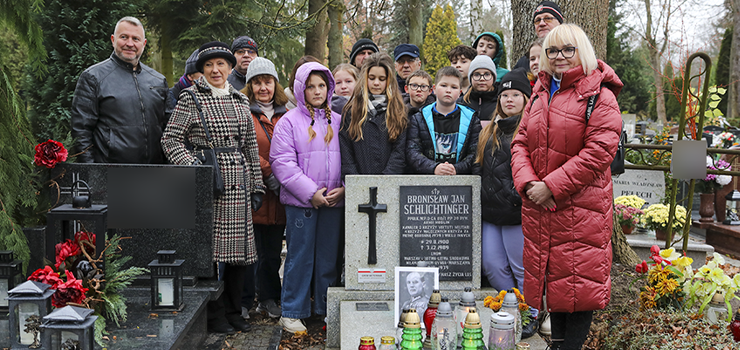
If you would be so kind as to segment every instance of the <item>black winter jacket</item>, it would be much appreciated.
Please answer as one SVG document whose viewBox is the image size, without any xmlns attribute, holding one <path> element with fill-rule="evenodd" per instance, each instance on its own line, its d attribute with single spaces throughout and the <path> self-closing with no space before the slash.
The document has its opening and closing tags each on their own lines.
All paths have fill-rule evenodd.
<svg viewBox="0 0 740 350">
<path fill-rule="evenodd" d="M 363 137 L 360 141 L 355 141 L 349 136 L 348 129 L 352 116 L 349 110 L 342 118 L 342 127 L 339 134 L 342 164 L 342 178 L 347 175 L 366 174 L 400 175 L 404 173 L 405 165 L 406 130 L 402 132 L 395 141 L 390 143 L 386 123 L 386 111 L 382 111 L 377 115 L 368 115 L 362 127 Z"/>
<path fill-rule="evenodd" d="M 436 102 L 436 97 L 434 94 L 430 94 L 427 98 L 426 100 L 420 108 L 413 107 L 411 104 L 410 100 L 410 96 L 407 92 L 402 94 L 403 101 L 406 107 L 407 113 L 409 119 L 418 112 L 420 111 L 420 109 L 429 104 Z"/>
<path fill-rule="evenodd" d="M 424 174 L 434 174 L 435 167 L 439 164 L 435 160 L 435 155 L 434 138 L 430 131 L 423 114 L 427 108 L 431 109 L 433 106 L 427 106 L 413 116 L 410 120 L 407 136 L 406 157 L 406 162 L 411 173 Z M 478 138 L 481 128 L 481 124 L 474 111 L 470 110 L 466 107 L 457 105 L 462 109 L 468 109 L 472 116 L 467 130 L 464 135 L 459 135 L 465 137 L 462 149 L 458 150 L 459 154 L 458 161 L 454 164 L 457 174 L 471 174 L 473 169 L 477 147 Z"/>
<path fill-rule="evenodd" d="M 521 225 L 521 209 L 522 201 L 514 186 L 511 165 L 511 142 L 520 120 L 521 116 L 517 116 L 498 120 L 499 129 L 497 133 L 499 145 L 492 154 L 493 142 L 492 137 L 487 140 L 478 140 L 486 143 L 482 165 L 477 163 L 473 172 L 481 176 L 481 194 L 482 220 L 497 225 Z"/>
<path fill-rule="evenodd" d="M 470 102 L 465 102 L 463 95 L 458 99 L 457 103 L 470 108 L 477 112 L 478 120 L 491 120 L 496 109 L 498 94 L 498 87 L 492 91 L 479 92 L 477 91 L 471 91 Z"/>
<path fill-rule="evenodd" d="M 71 120 L 72 136 L 77 139 L 77 152 L 88 150 L 77 157 L 77 161 L 83 163 L 112 163 L 155 164 L 166 163 L 160 142 L 164 128 L 172 112 L 168 87 L 165 77 L 151 68 L 141 63 L 135 68 L 129 63 L 123 61 L 113 53 L 109 58 L 88 68 L 80 75 L 74 94 L 71 111 Z"/>
</svg>

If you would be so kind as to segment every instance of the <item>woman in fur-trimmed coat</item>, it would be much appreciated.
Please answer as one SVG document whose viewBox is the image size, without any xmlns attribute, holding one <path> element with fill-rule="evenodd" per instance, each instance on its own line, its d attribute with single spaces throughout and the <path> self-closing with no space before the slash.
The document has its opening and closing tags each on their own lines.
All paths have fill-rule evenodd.
<svg viewBox="0 0 740 350">
<path fill-rule="evenodd" d="M 225 79 L 236 61 L 225 43 L 211 42 L 200 47 L 197 69 L 204 74 L 194 85 L 182 91 L 177 105 L 169 121 L 161 140 L 163 149 L 169 163 L 181 165 L 195 165 L 201 162 L 186 147 L 187 142 L 195 149 L 217 149 L 216 156 L 225 187 L 224 193 L 213 201 L 213 261 L 224 264 L 224 291 L 216 306 L 209 303 L 208 324 L 210 330 L 221 333 L 232 333 L 236 330 L 245 331 L 250 328 L 242 318 L 240 303 L 246 266 L 257 261 L 253 230 L 252 209 L 259 210 L 265 189 L 263 182 L 254 125 L 246 96 L 234 89 Z M 190 92 L 194 93 L 201 107 L 213 145 L 208 143 L 194 98 Z"/>
</svg>

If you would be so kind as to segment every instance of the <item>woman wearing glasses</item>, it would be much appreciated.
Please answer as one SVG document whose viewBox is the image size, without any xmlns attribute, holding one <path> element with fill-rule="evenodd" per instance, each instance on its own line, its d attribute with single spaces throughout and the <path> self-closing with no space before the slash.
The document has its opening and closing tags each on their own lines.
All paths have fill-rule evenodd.
<svg viewBox="0 0 740 350">
<path fill-rule="evenodd" d="M 486 55 L 478 55 L 471 63 L 468 72 L 468 77 L 471 85 L 467 92 L 456 102 L 472 109 L 478 113 L 478 118 L 482 121 L 490 121 L 496 109 L 497 98 L 496 83 L 496 66 L 491 58 Z"/>
<path fill-rule="evenodd" d="M 527 301 L 536 308 L 543 307 L 543 294 L 547 296 L 547 309 L 551 314 L 553 349 L 580 349 L 588 334 L 594 310 L 603 309 L 610 300 L 610 287 L 612 208 L 612 189 L 610 165 L 617 149 L 621 128 L 621 119 L 616 97 L 623 85 L 612 69 L 596 57 L 589 39 L 579 26 L 565 23 L 553 29 L 545 38 L 540 63 L 541 70 L 529 106 L 525 109 L 518 134 L 512 143 L 512 168 L 515 186 L 522 198 L 522 221 L 524 237 L 524 292 Z M 591 97 L 598 94 L 590 118 L 586 119 L 587 105 Z"/>
</svg>

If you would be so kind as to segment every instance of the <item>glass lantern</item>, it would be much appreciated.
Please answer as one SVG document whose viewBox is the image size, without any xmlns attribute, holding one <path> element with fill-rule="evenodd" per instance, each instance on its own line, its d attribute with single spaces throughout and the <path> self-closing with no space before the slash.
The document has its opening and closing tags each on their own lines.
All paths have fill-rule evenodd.
<svg viewBox="0 0 740 350">
<path fill-rule="evenodd" d="M 466 287 L 464 290 L 456 311 L 456 316 L 457 330 L 458 340 L 460 340 L 462 336 L 464 325 L 465 320 L 470 310 L 476 307 L 475 301 L 475 297 L 470 287 Z"/>
<path fill-rule="evenodd" d="M 43 343 L 48 350 L 62 350 L 66 349 L 89 350 L 94 350 L 94 324 L 98 317 L 90 315 L 95 311 L 90 309 L 72 306 L 66 306 L 55 310 L 43 318 L 43 323 L 41 327 L 43 330 Z"/>
<path fill-rule="evenodd" d="M 706 320 L 713 324 L 715 324 L 726 321 L 730 319 L 730 315 L 728 311 L 723 292 L 717 291 L 714 295 L 710 302 L 705 309 L 704 316 Z"/>
<path fill-rule="evenodd" d="M 432 326 L 432 338 L 431 349 L 442 350 L 452 350 L 456 349 L 457 341 L 456 322 L 454 316 L 453 310 L 446 297 L 443 297 L 438 307 L 437 313 Z"/>
<path fill-rule="evenodd" d="M 509 291 L 504 297 L 500 311 L 506 312 L 514 316 L 515 324 L 515 343 L 521 342 L 522 330 L 522 326 L 520 314 L 518 307 L 519 303 L 517 298 L 513 291 Z"/>
<path fill-rule="evenodd" d="M 34 281 L 27 281 L 8 291 L 9 323 L 11 349 L 31 349 L 40 347 L 41 345 L 39 337 L 42 318 L 48 314 L 51 309 L 51 296 L 57 291 L 46 284 Z"/>
<path fill-rule="evenodd" d="M 0 251 L 0 312 L 5 313 L 9 312 L 7 296 L 8 298 L 8 291 L 15 287 L 16 281 L 21 272 L 22 263 L 21 260 L 14 259 L 14 253 L 11 251 Z"/>
<path fill-rule="evenodd" d="M 514 316 L 506 312 L 500 312 L 492 314 L 491 319 L 491 324 L 489 334 L 489 350 L 515 350 L 515 343 Z"/>
<path fill-rule="evenodd" d="M 152 261 L 148 266 L 151 272 L 151 309 L 154 311 L 180 311 L 184 308 L 183 293 L 183 285 L 182 266 L 185 260 L 182 259 L 174 260 L 176 250 L 161 250 L 157 252 L 158 258 Z"/>
<path fill-rule="evenodd" d="M 727 209 L 726 218 L 723 222 L 723 224 L 728 225 L 740 225 L 740 217 L 738 217 L 738 213 L 736 207 L 736 202 L 740 201 L 740 191 L 734 190 L 730 192 L 725 196 L 726 202 L 726 207 Z"/>
</svg>

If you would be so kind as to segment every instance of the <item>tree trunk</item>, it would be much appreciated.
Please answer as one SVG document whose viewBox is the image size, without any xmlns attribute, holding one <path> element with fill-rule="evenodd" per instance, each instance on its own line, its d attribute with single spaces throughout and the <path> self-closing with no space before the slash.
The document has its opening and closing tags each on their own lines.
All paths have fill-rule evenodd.
<svg viewBox="0 0 740 350">
<path fill-rule="evenodd" d="M 483 8 L 484 9 L 482 0 L 470 0 L 470 32 L 469 37 L 465 40 L 466 42 L 473 43 L 477 35 L 484 31 L 482 23 Z"/>
<path fill-rule="evenodd" d="M 660 63 L 661 57 L 657 51 L 651 48 L 649 50 L 653 67 L 653 77 L 656 90 L 655 99 L 656 97 L 656 112 L 659 123 L 660 121 L 663 125 L 667 125 L 666 104 L 665 91 L 663 91 L 663 76 L 660 69 Z"/>
<path fill-rule="evenodd" d="M 174 78 L 173 67 L 173 59 L 171 45 L 171 37 L 167 34 L 168 30 L 165 29 L 159 39 L 160 54 L 161 54 L 162 71 L 161 73 L 165 76 L 166 80 L 170 87 L 174 86 L 176 79 Z"/>
<path fill-rule="evenodd" d="M 422 12 L 423 8 L 421 0 L 409 0 L 408 4 L 409 4 L 408 20 L 409 26 L 409 43 L 415 45 L 420 48 L 423 46 L 424 31 L 423 22 L 423 14 Z"/>
<path fill-rule="evenodd" d="M 343 23 L 344 3 L 340 0 L 335 0 L 328 6 L 327 11 L 330 23 L 330 27 L 328 35 L 329 65 L 330 69 L 332 69 L 343 62 L 344 62 L 343 43 L 343 38 L 342 33 Z"/>
<path fill-rule="evenodd" d="M 728 119 L 736 118 L 740 116 L 740 0 L 733 0 L 732 3 L 733 35 L 731 48 L 730 65 L 730 69 L 731 75 L 729 80 L 730 84 L 728 103 L 727 105 Z"/>
<path fill-rule="evenodd" d="M 325 5 L 328 0 L 309 0 L 308 10 L 309 16 L 315 16 L 315 23 L 306 30 L 306 37 L 304 55 L 311 55 L 323 62 L 326 57 L 327 35 L 326 27 L 327 21 L 327 14 Z"/>
<path fill-rule="evenodd" d="M 606 44 L 609 0 L 562 0 L 558 2 L 566 23 L 574 23 L 582 27 L 592 42 L 597 58 L 604 60 L 606 56 Z M 513 20 L 513 28 L 519 29 L 512 32 L 512 49 L 513 57 L 512 62 L 525 55 L 528 47 L 537 38 L 534 30 L 533 15 L 539 0 L 511 0 L 511 4 Z"/>
<path fill-rule="evenodd" d="M 639 257 L 637 255 L 627 242 L 626 237 L 619 224 L 615 212 L 613 219 L 612 243 L 613 263 L 616 263 L 628 266 L 634 266 L 640 263 Z"/>
</svg>

